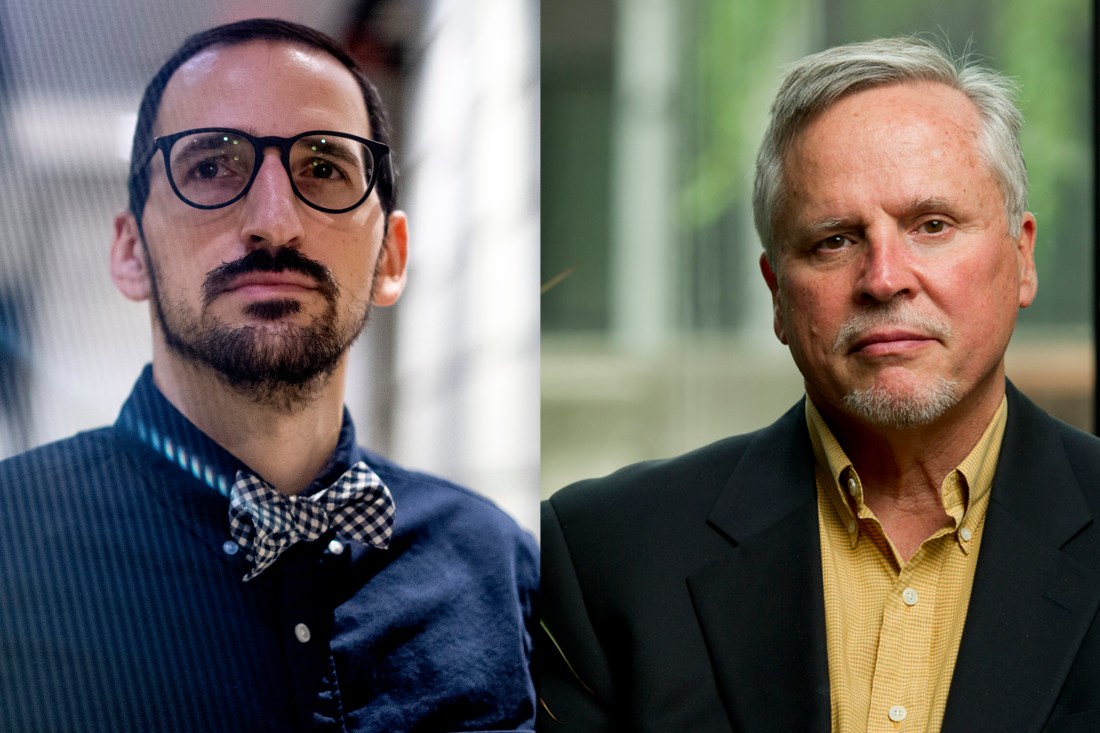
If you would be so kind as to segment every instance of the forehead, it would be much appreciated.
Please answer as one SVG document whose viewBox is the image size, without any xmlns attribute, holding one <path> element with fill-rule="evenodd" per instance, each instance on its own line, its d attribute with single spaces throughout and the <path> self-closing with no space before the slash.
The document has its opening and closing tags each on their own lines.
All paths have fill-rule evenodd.
<svg viewBox="0 0 1100 733">
<path fill-rule="evenodd" d="M 980 151 L 981 120 L 977 108 L 962 92 L 942 84 L 925 82 L 893 85 L 865 90 L 843 97 L 812 120 L 799 133 L 784 158 L 784 174 L 790 195 L 790 214 L 811 213 L 808 209 L 878 204 L 929 198 L 949 198 L 952 193 L 974 195 L 996 182 Z"/>
<path fill-rule="evenodd" d="M 336 59 L 317 49 L 281 41 L 252 41 L 232 46 L 215 46 L 201 51 L 186 62 L 174 73 L 165 89 L 154 127 L 154 135 L 162 135 L 198 127 L 235 127 L 254 134 L 288 136 L 311 129 L 335 130 L 370 137 L 370 125 L 362 92 L 352 73 Z"/>
<path fill-rule="evenodd" d="M 920 145 L 922 149 L 938 151 L 948 147 L 976 149 L 980 132 L 980 116 L 973 102 L 960 91 L 940 83 L 918 82 L 876 87 L 846 95 L 809 121 L 794 141 L 791 150 L 803 153 L 826 154 L 848 148 L 856 151 L 881 147 Z"/>
</svg>

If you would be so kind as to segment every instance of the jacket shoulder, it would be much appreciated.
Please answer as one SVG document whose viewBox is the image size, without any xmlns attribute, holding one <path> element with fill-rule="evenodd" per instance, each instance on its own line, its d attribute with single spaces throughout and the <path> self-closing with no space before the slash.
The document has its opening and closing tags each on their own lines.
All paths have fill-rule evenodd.
<svg viewBox="0 0 1100 733">
<path fill-rule="evenodd" d="M 48 486 L 52 477 L 83 476 L 91 472 L 100 472 L 104 465 L 113 463 L 122 451 L 112 428 L 102 428 L 80 433 L 71 437 L 44 445 L 0 461 L 0 491 L 11 485 L 32 482 L 44 482 Z"/>
<path fill-rule="evenodd" d="M 582 480 L 566 486 L 552 495 L 548 501 L 559 515 L 577 512 L 588 514 L 621 509 L 623 504 L 636 505 L 657 501 L 671 492 L 676 492 L 679 500 L 687 500 L 691 494 L 705 493 L 713 498 L 713 489 L 720 489 L 739 463 L 747 448 L 761 431 L 726 438 L 677 456 L 631 464 L 603 477 Z"/>
<path fill-rule="evenodd" d="M 799 401 L 774 423 L 762 429 L 723 439 L 675 457 L 632 464 L 604 477 L 579 481 L 558 491 L 545 502 L 565 526 L 574 518 L 603 516 L 609 513 L 633 515 L 669 515 L 669 511 L 694 517 L 709 512 L 749 451 L 768 460 L 785 461 L 804 452 L 806 437 L 803 401 Z"/>
<path fill-rule="evenodd" d="M 1088 494 L 1094 506 L 1100 504 L 1100 438 L 1051 417 L 1065 450 L 1067 459 L 1082 489 Z"/>
<path fill-rule="evenodd" d="M 1061 453 L 1081 488 L 1094 506 L 1100 503 L 1100 438 L 1068 424 L 1050 415 L 1009 383 L 1007 392 L 1009 400 L 1009 420 L 1002 449 L 1002 466 L 1018 473 L 1046 468 L 1049 461 L 1060 460 Z"/>
<path fill-rule="evenodd" d="M 1100 465 L 1100 437 L 1063 422 L 1057 418 L 1051 417 L 1057 431 L 1060 436 L 1070 458 L 1078 460 L 1095 468 Z"/>
</svg>

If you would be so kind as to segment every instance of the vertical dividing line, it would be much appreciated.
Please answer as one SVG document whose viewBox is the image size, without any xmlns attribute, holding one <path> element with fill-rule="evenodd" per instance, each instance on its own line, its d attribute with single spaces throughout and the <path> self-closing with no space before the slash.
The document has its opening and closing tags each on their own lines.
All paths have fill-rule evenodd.
<svg viewBox="0 0 1100 733">
<path fill-rule="evenodd" d="M 1091 96 L 1093 160 L 1092 179 L 1094 205 L 1093 210 L 1093 252 L 1091 293 L 1093 306 L 1092 316 L 1094 361 L 1093 382 L 1093 433 L 1100 435 L 1100 391 L 1097 387 L 1097 383 L 1100 379 L 1100 239 L 1095 232 L 1097 224 L 1100 220 L 1100 139 L 1100 106 L 1098 106 L 1097 77 L 1100 72 L 1100 44 L 1097 39 L 1100 35 L 1100 0 L 1094 0 L 1092 4 L 1092 32 L 1089 39 L 1090 45 L 1091 69 L 1089 87 Z"/>
</svg>

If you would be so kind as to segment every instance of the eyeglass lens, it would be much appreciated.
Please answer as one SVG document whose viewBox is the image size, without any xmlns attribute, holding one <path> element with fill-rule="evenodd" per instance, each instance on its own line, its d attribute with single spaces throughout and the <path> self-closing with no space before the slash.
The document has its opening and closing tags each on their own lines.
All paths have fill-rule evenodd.
<svg viewBox="0 0 1100 733">
<path fill-rule="evenodd" d="M 180 195 L 189 202 L 201 206 L 212 207 L 225 204 L 241 194 L 251 179 L 258 160 L 262 159 L 249 139 L 221 131 L 196 133 L 182 137 L 173 144 L 169 153 L 169 174 Z M 370 149 L 355 140 L 332 134 L 309 136 L 296 140 L 290 148 L 289 167 L 292 182 L 300 196 L 313 205 L 326 209 L 343 209 L 354 206 L 364 198 L 373 177 L 374 161 Z"/>
</svg>

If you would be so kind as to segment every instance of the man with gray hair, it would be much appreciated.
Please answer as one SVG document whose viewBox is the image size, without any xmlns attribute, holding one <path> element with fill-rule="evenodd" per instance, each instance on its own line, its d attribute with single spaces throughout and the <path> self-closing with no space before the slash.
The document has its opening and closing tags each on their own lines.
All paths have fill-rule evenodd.
<svg viewBox="0 0 1100 733">
<path fill-rule="evenodd" d="M 1018 139 L 1022 122 L 1006 78 L 919 39 L 888 39 L 830 49 L 794 64 L 781 84 L 757 163 L 754 196 L 755 222 L 765 249 L 759 264 L 772 294 L 775 332 L 804 376 L 806 397 L 773 425 L 672 459 L 641 464 L 563 489 L 545 503 L 543 524 L 544 662 L 540 731 L 1019 731 L 1100 729 L 1100 529 L 1090 518 L 1100 507 L 1100 441 L 1046 415 L 1005 380 L 1004 355 L 1020 309 L 1036 297 L 1035 218 L 1026 209 L 1026 174 Z"/>
</svg>

